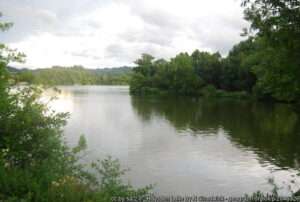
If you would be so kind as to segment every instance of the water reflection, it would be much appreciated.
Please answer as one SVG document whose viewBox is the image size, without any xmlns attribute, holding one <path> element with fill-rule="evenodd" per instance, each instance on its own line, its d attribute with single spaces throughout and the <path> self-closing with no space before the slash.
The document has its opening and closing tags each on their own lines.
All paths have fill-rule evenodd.
<svg viewBox="0 0 300 202">
<path fill-rule="evenodd" d="M 297 115 L 286 105 L 265 105 L 257 103 L 227 101 L 223 100 L 206 100 L 165 98 L 161 99 L 131 97 L 128 92 L 128 87 L 108 86 L 74 86 L 70 87 L 60 87 L 61 93 L 58 100 L 51 105 L 57 111 L 69 111 L 71 116 L 65 129 L 67 143 L 72 145 L 76 144 L 80 135 L 84 133 L 87 139 L 89 154 L 85 160 L 95 160 L 108 154 L 120 159 L 123 166 L 129 167 L 131 171 L 125 176 L 125 180 L 129 180 L 134 186 L 141 186 L 156 183 L 155 192 L 160 194 L 203 195 L 228 195 L 239 196 L 259 190 L 269 191 L 273 188 L 267 183 L 267 177 L 274 177 L 276 182 L 289 181 L 292 175 L 296 175 L 299 164 L 299 123 Z"/>
<path fill-rule="evenodd" d="M 160 99 L 150 98 L 132 97 L 131 101 L 136 113 L 140 116 L 143 121 L 148 121 L 158 116 L 162 117 L 167 120 L 179 131 L 189 131 L 190 135 L 216 135 L 221 127 L 224 130 L 232 142 L 244 149 L 255 151 L 261 158 L 261 162 L 267 161 L 271 161 L 282 168 L 292 168 L 299 169 L 300 155 L 300 133 L 299 122 L 297 114 L 292 110 L 290 106 L 282 104 L 267 104 L 242 101 L 224 100 L 217 100 L 178 98 L 168 98 Z"/>
<path fill-rule="evenodd" d="M 73 95 L 71 92 L 67 91 L 62 91 L 55 89 L 49 88 L 51 89 L 49 89 L 43 93 L 42 100 L 42 102 L 46 103 L 50 109 L 59 112 L 65 112 L 72 113 L 74 109 L 74 104 Z"/>
</svg>

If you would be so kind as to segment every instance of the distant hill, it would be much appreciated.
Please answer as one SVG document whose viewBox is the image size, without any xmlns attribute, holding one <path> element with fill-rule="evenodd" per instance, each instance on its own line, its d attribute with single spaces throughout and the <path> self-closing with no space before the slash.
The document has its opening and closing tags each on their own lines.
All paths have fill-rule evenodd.
<svg viewBox="0 0 300 202">
<path fill-rule="evenodd" d="M 132 67 L 129 67 L 125 66 L 123 67 L 108 68 L 96 69 L 89 69 L 92 71 L 97 73 L 98 74 L 116 75 L 118 75 L 127 74 L 132 72 Z"/>
<path fill-rule="evenodd" d="M 114 75 L 118 75 L 127 74 L 132 72 L 133 67 L 124 66 L 122 67 L 102 68 L 92 69 L 81 67 L 80 68 L 84 69 L 91 72 L 99 74 Z M 74 68 L 72 67 L 65 67 L 55 66 L 51 68 L 47 68 L 31 69 L 33 70 L 26 68 L 18 68 L 10 66 L 7 66 L 8 71 L 14 73 L 24 71 L 33 71 L 31 72 L 38 71 L 42 71 L 46 69 L 59 68 Z M 75 65 L 74 67 L 76 67 Z"/>
<path fill-rule="evenodd" d="M 12 73 L 17 73 L 21 71 L 23 71 L 19 69 L 14 67 L 8 66 L 7 65 L 7 70 Z"/>
<path fill-rule="evenodd" d="M 55 85 L 73 85 L 77 84 L 82 85 L 124 85 L 128 84 L 129 78 L 132 72 L 132 68 L 127 66 L 121 67 L 112 68 L 94 69 L 87 69 L 81 66 L 61 67 L 63 66 L 53 66 L 52 68 L 36 69 L 32 70 L 26 69 L 20 70 L 9 66 L 9 71 L 15 73 L 17 81 L 21 82 L 25 82 L 34 84 Z"/>
</svg>

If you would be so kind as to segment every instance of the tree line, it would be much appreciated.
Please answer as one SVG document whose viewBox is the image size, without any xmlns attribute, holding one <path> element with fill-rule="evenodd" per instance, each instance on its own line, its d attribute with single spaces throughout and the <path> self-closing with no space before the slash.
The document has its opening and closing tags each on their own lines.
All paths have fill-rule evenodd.
<svg viewBox="0 0 300 202">
<path fill-rule="evenodd" d="M 243 35 L 247 36 L 247 39 L 234 46 L 230 51 L 227 57 L 223 57 L 217 52 L 215 53 L 203 52 L 196 50 L 191 54 L 185 53 L 180 53 L 169 60 L 160 59 L 156 60 L 150 54 L 143 54 L 141 58 L 136 61 L 137 67 L 134 68 L 134 73 L 130 82 L 130 89 L 132 94 L 153 94 L 170 93 L 179 95 L 206 96 L 217 96 L 242 97 L 249 96 L 264 99 L 286 102 L 298 102 L 300 95 L 300 16 L 300 2 L 296 0 L 257 0 L 253 1 L 247 0 L 243 0 L 242 3 L 244 10 L 245 19 L 249 21 L 251 25 L 249 29 L 244 29 Z"/>
<path fill-rule="evenodd" d="M 112 68 L 98 69 L 87 69 L 81 66 L 61 67 L 63 66 L 53 66 L 52 68 L 48 68 L 32 70 L 28 70 L 28 69 L 15 72 L 12 68 L 10 69 L 14 75 L 14 79 L 18 82 L 25 82 L 31 84 L 56 85 L 76 85 L 74 84 L 83 85 L 124 85 L 128 84 L 129 77 L 131 72 L 131 68 L 129 67 Z"/>
</svg>

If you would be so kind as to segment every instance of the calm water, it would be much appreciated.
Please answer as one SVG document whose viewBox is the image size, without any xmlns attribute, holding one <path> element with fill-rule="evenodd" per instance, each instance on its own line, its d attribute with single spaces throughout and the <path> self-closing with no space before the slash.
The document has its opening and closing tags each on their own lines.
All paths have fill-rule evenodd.
<svg viewBox="0 0 300 202">
<path fill-rule="evenodd" d="M 241 101 L 192 99 L 184 98 L 149 98 L 131 97 L 128 92 L 128 87 L 86 86 L 77 86 L 73 87 L 59 87 L 61 93 L 51 105 L 56 111 L 69 111 L 71 115 L 65 130 L 67 142 L 72 145 L 76 144 L 80 135 L 85 134 L 88 143 L 89 153 L 87 160 L 93 160 L 98 159 L 108 154 L 120 159 L 123 166 L 131 169 L 124 179 L 136 186 L 156 184 L 154 191 L 155 193 L 167 195 L 171 194 L 224 195 L 238 196 L 259 190 L 269 191 L 273 188 L 268 184 L 268 178 L 272 177 L 279 184 L 285 187 L 291 184 L 293 189 L 299 188 L 297 172 L 300 166 L 300 132 L 299 117 L 291 110 L 289 106 L 280 104 L 274 105 Z M 53 95 L 53 91 L 48 91 L 45 96 Z M 287 193 L 287 189 L 283 188 L 280 193 Z M 294 179 L 295 183 L 290 183 Z"/>
</svg>

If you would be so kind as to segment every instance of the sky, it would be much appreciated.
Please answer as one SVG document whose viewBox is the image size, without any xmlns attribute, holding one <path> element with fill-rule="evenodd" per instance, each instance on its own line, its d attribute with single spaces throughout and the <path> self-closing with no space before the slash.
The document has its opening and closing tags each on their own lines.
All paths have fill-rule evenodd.
<svg viewBox="0 0 300 202">
<path fill-rule="evenodd" d="M 89 68 L 117 67 L 131 64 L 145 52 L 157 58 L 169 59 L 180 52 L 192 53 L 196 48 L 201 51 L 218 52 L 225 56 L 233 45 L 244 39 L 240 35 L 243 28 L 249 25 L 243 18 L 243 13 L 240 0 L 107 0 L 0 0 L 0 10 L 3 15 L 1 21 L 9 21 L 14 23 L 13 29 L 0 34 L 0 41 L 22 52 L 27 55 L 25 64 L 14 64 L 15 66 L 31 68 L 43 68 L 58 65 L 66 66 L 79 65 Z"/>
</svg>

